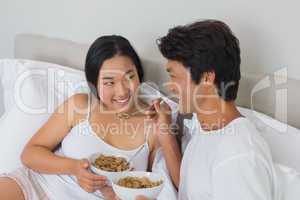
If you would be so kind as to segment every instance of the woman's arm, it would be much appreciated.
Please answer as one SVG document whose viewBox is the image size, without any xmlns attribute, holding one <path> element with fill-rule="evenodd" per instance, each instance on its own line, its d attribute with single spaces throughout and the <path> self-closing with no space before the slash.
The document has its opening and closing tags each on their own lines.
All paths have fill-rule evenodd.
<svg viewBox="0 0 300 200">
<path fill-rule="evenodd" d="M 166 161 L 167 167 L 172 178 L 173 182 L 177 189 L 179 186 L 180 173 L 181 159 L 182 159 L 181 155 L 176 138 L 172 135 L 171 134 L 173 133 L 169 133 L 169 135 L 164 136 L 161 140 L 160 138 L 160 142 L 162 146 L 162 151 L 164 155 Z"/>
<path fill-rule="evenodd" d="M 162 135 L 159 140 L 160 140 L 160 142 L 168 170 L 172 178 L 173 182 L 177 189 L 179 187 L 180 175 L 180 170 L 181 162 L 182 158 L 181 153 L 179 149 L 179 146 L 175 137 L 171 132 L 165 133 L 157 133 Z"/>
<path fill-rule="evenodd" d="M 66 101 L 58 107 L 49 119 L 38 131 L 30 140 L 25 147 L 22 153 L 21 158 L 24 165 L 34 170 L 42 173 L 59 174 L 72 174 L 73 172 L 76 160 L 63 157 L 56 155 L 52 152 L 60 143 L 63 139 L 68 133 L 72 126 L 74 118 L 73 108 L 75 99 L 79 97 L 73 96 Z"/>
<path fill-rule="evenodd" d="M 81 94 L 77 94 L 70 98 L 56 109 L 56 110 L 49 119 L 30 140 L 22 152 L 21 159 L 24 165 L 40 173 L 55 174 L 67 174 L 76 176 L 79 185 L 87 192 L 94 192 L 99 189 L 101 190 L 106 183 L 106 177 L 95 175 L 89 171 L 90 164 L 86 159 L 82 160 L 78 160 L 60 156 L 53 153 L 53 151 L 61 142 L 68 133 L 75 122 L 75 112 L 82 111 L 81 108 L 86 110 L 87 100 L 87 95 Z"/>
<path fill-rule="evenodd" d="M 158 148 L 161 148 L 165 159 L 167 168 L 170 176 L 175 187 L 178 188 L 179 184 L 180 169 L 181 159 L 181 154 L 178 147 L 176 137 L 174 141 L 173 137 L 174 139 L 173 135 L 171 138 L 167 138 L 163 139 L 165 141 L 158 141 L 158 138 L 157 140 L 154 149 L 150 152 L 148 170 L 151 171 Z M 162 142 L 166 144 L 161 146 L 158 144 Z"/>
<path fill-rule="evenodd" d="M 151 171 L 153 166 L 154 161 L 157 151 L 158 150 L 160 146 L 159 147 L 159 142 L 157 137 L 155 133 L 151 133 L 149 136 L 148 143 L 150 147 L 150 153 L 148 161 L 148 171 Z"/>
<path fill-rule="evenodd" d="M 150 119 L 152 119 L 155 124 L 156 137 L 158 142 L 161 147 L 166 163 L 169 172 L 173 182 L 176 187 L 178 188 L 179 184 L 180 174 L 180 169 L 182 157 L 180 150 L 179 145 L 177 142 L 175 135 L 172 133 L 171 128 L 171 117 L 170 112 L 171 112 L 170 108 L 166 105 L 165 106 L 167 107 L 162 108 L 159 102 L 157 100 L 154 104 L 155 113 L 153 115 L 153 111 L 148 112 L 148 115 Z M 153 155 L 152 154 L 153 160 L 155 155 Z"/>
</svg>

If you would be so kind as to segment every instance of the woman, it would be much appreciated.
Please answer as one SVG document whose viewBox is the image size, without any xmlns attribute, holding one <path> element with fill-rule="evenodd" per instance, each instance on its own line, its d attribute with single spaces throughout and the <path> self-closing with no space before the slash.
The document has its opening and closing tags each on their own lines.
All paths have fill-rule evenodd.
<svg viewBox="0 0 300 200">
<path fill-rule="evenodd" d="M 47 199 L 101 199 L 103 195 L 105 199 L 114 199 L 115 197 L 110 187 L 106 185 L 106 177 L 95 175 L 88 170 L 90 165 L 87 159 L 91 154 L 98 152 L 118 154 L 132 157 L 138 150 L 142 149 L 133 161 L 133 167 L 137 170 L 145 170 L 150 169 L 158 143 L 156 137 L 152 134 L 152 130 L 144 126 L 146 119 L 139 109 L 140 104 L 135 96 L 138 86 L 143 80 L 143 70 L 140 59 L 128 40 L 120 36 L 102 36 L 93 43 L 88 52 L 85 67 L 85 74 L 91 90 L 91 94 L 75 94 L 58 107 L 49 119 L 30 140 L 24 149 L 21 157 L 24 167 L 13 172 L 0 176 L 0 199 L 30 200 Z"/>
</svg>

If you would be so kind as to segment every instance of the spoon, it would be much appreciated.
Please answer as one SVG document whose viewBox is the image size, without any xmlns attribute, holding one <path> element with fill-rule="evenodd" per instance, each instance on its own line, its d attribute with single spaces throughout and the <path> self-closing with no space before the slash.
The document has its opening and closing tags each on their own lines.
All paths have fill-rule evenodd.
<svg viewBox="0 0 300 200">
<path fill-rule="evenodd" d="M 130 163 L 133 159 L 134 158 L 137 156 L 140 151 L 144 148 L 145 144 L 143 144 L 143 145 L 139 147 L 139 148 L 135 153 L 133 156 L 131 156 L 127 162 Z"/>
</svg>

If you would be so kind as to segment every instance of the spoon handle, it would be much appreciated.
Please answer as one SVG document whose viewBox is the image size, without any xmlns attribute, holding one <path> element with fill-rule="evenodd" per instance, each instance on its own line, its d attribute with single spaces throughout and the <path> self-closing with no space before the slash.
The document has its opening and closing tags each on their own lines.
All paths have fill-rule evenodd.
<svg viewBox="0 0 300 200">
<path fill-rule="evenodd" d="M 145 144 L 143 144 L 137 151 L 134 155 L 130 157 L 131 158 L 127 161 L 130 163 L 133 159 L 134 158 L 137 156 L 140 151 L 144 148 Z"/>
</svg>

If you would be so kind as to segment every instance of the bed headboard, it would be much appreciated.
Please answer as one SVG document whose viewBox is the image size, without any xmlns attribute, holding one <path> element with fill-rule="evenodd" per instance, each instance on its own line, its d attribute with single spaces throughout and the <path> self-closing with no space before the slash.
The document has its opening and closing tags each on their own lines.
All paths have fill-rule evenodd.
<svg viewBox="0 0 300 200">
<path fill-rule="evenodd" d="M 244 73 L 241 80 L 237 104 L 241 106 L 249 108 L 252 107 L 257 110 L 295 127 L 300 128 L 300 109 L 296 107 L 300 100 L 300 93 L 298 88 L 300 85 L 300 80 L 295 80 L 287 78 L 287 74 L 285 69 L 282 70 L 271 75 L 261 74 L 250 74 Z M 50 62 L 79 69 L 83 69 L 86 53 L 89 46 L 88 44 L 80 44 L 71 41 L 30 34 L 18 34 L 15 39 L 15 58 L 19 58 L 36 60 Z M 156 63 L 148 60 L 144 60 L 146 77 L 146 79 L 155 80 L 158 82 L 164 78 L 163 72 L 162 74 L 157 73 L 157 69 L 162 63 Z"/>
<path fill-rule="evenodd" d="M 55 38 L 51 38 L 44 36 L 40 35 L 28 34 L 18 34 L 15 38 L 15 58 L 19 58 L 35 60 L 42 61 L 59 64 L 64 66 L 68 66 L 72 67 L 76 69 L 83 69 L 85 59 L 86 55 L 89 45 L 85 44 L 80 44 L 72 41 Z"/>
</svg>

